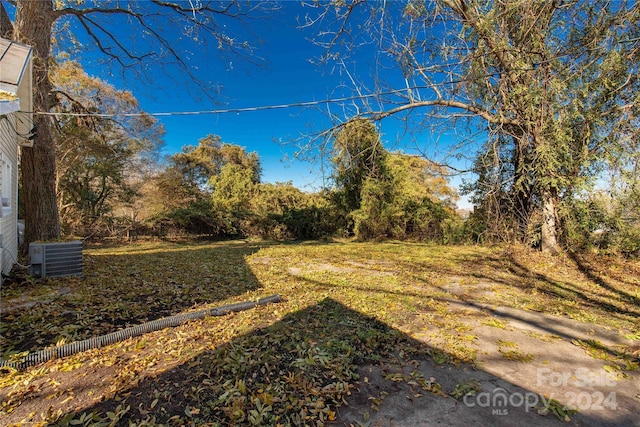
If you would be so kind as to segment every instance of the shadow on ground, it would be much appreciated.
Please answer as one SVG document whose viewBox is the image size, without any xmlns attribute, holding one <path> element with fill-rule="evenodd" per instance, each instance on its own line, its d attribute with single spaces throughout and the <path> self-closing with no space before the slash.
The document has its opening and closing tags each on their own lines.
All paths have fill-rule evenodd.
<svg viewBox="0 0 640 427">
<path fill-rule="evenodd" d="M 602 315 L 625 319 L 628 325 L 636 310 L 623 295 L 609 292 L 591 295 L 576 276 L 561 279 L 490 250 L 461 249 L 451 253 L 420 246 L 379 246 L 347 245 L 278 247 L 251 258 L 251 271 L 244 258 L 256 250 L 249 246 L 221 245 L 215 249 L 190 245 L 175 248 L 171 257 L 139 247 L 131 261 L 109 253 L 93 267 L 106 283 L 124 274 L 133 289 L 119 288 L 130 306 L 142 292 L 142 306 L 160 298 L 172 307 L 191 308 L 189 294 L 204 292 L 206 304 L 249 291 L 279 292 L 290 299 L 286 304 L 260 308 L 222 318 L 200 320 L 174 328 L 52 363 L 42 368 L 46 375 L 37 376 L 38 367 L 12 390 L 1 390 L 3 424 L 45 420 L 60 425 L 92 421 L 125 426 L 131 421 L 140 425 L 315 425 L 396 426 L 541 425 L 640 426 L 636 408 L 640 398 L 636 372 L 629 372 L 628 379 L 612 380 L 602 376 L 604 365 L 618 363 L 616 331 L 601 330 L 597 325 L 577 322 L 548 309 L 547 314 L 522 309 L 523 305 L 499 307 L 497 295 L 525 297 L 534 291 L 558 302 L 554 309 L 570 298 Z M 468 354 L 478 353 L 475 366 L 458 363 L 454 355 L 458 344 L 474 348 Z M 600 341 L 614 361 L 592 357 L 593 346 L 580 348 L 571 342 Z M 560 422 L 562 405 L 572 402 L 582 410 Z M 154 284 L 170 283 L 180 291 L 153 293 Z M 590 375 L 591 384 L 582 384 L 577 368 Z M 112 291 L 92 290 L 104 300 Z M 116 266 L 115 273 L 100 269 L 100 265 Z M 610 306 L 591 306 L 606 297 Z M 179 281 L 186 270 L 194 281 Z M 384 323 L 360 312 L 367 312 L 390 323 Z"/>
<path fill-rule="evenodd" d="M 410 271 L 427 271 L 431 265 L 435 265 L 435 270 L 441 276 L 459 277 L 463 280 L 473 279 L 484 283 L 501 285 L 519 295 L 528 298 L 534 295 L 555 301 L 566 301 L 565 310 L 576 309 L 575 315 L 579 317 L 580 313 L 585 308 L 601 313 L 613 319 L 619 319 L 625 322 L 636 322 L 640 315 L 640 299 L 632 294 L 640 283 L 637 278 L 639 272 L 629 272 L 629 276 L 637 279 L 631 280 L 622 274 L 614 280 L 606 279 L 584 256 L 569 254 L 566 260 L 544 259 L 542 254 L 534 254 L 541 258 L 537 260 L 526 259 L 528 255 L 506 250 L 499 253 L 486 254 L 481 257 L 464 255 L 442 256 L 451 267 L 442 267 L 448 265 L 434 260 L 427 262 L 403 262 L 403 269 Z M 531 306 L 539 306 L 537 311 L 545 311 L 543 301 L 531 299 Z M 427 281 L 417 276 L 412 276 L 413 281 L 422 281 L 433 287 L 433 281 Z M 563 270 L 568 274 L 564 276 L 549 274 L 550 271 L 556 273 Z M 538 261 L 537 268 L 532 267 L 533 261 Z M 598 261 L 606 263 L 606 257 Z M 607 265 L 607 271 L 612 269 Z M 568 265 L 562 266 L 563 261 Z M 557 262 L 561 265 L 552 265 Z"/>
<path fill-rule="evenodd" d="M 447 354 L 412 338 L 376 320 L 351 309 L 327 297 L 316 305 L 302 309 L 271 325 L 237 337 L 223 345 L 198 355 L 166 372 L 153 377 L 140 378 L 137 386 L 119 391 L 111 398 L 82 411 L 104 414 L 111 412 L 121 425 L 143 420 L 172 425 L 350 425 L 410 426 L 567 425 L 556 418 L 551 411 L 543 416 L 545 406 L 553 405 L 544 396 L 504 380 L 486 371 L 462 364 L 455 364 Z M 581 414 L 571 415 L 571 425 L 597 426 L 601 425 L 632 426 L 639 422 L 625 411 L 612 415 L 610 409 L 604 417 Z M 66 419 L 77 417 L 81 414 L 69 414 Z"/>
<path fill-rule="evenodd" d="M 258 289 L 261 285 L 245 262 L 245 258 L 261 248 L 256 245 L 235 242 L 197 243 L 165 245 L 141 245 L 111 250 L 84 251 L 83 278 L 63 278 L 7 283 L 2 286 L 2 325 L 0 341 L 3 355 L 29 350 L 36 351 L 60 341 L 71 342 L 109 333 L 124 328 L 219 302 Z"/>
</svg>

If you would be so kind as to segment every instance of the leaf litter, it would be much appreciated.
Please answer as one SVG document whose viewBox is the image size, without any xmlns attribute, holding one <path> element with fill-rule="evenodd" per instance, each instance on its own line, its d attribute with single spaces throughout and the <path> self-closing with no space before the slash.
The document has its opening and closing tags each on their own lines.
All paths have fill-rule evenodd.
<svg viewBox="0 0 640 427">
<path fill-rule="evenodd" d="M 25 294 L 41 295 L 44 302 L 3 315 L 2 338 L 4 356 L 110 332 L 164 316 L 202 308 L 253 299 L 279 292 L 287 302 L 218 318 L 209 318 L 55 361 L 21 372 L 5 369 L 0 380 L 1 416 L 15 424 L 23 422 L 64 425 L 117 425 L 126 422 L 137 425 L 325 425 L 334 422 L 362 382 L 360 366 L 404 366 L 429 358 L 435 365 L 473 363 L 476 354 L 468 346 L 474 336 L 435 295 L 443 295 L 454 301 L 474 297 L 467 292 L 446 292 L 447 277 L 471 287 L 476 283 L 493 282 L 506 302 L 524 300 L 530 307 L 547 312 L 568 308 L 556 300 L 575 289 L 595 296 L 568 307 L 576 317 L 581 309 L 596 321 L 636 333 L 633 306 L 639 278 L 615 276 L 621 261 L 607 281 L 612 289 L 604 289 L 565 259 L 561 269 L 546 269 L 544 255 L 524 253 L 517 249 L 470 247 L 442 247 L 405 243 L 325 243 L 298 245 L 276 245 L 265 242 L 170 243 L 154 242 L 123 246 L 89 248 L 85 252 L 85 277 L 81 279 L 60 279 L 2 287 L 3 307 Z M 399 380 L 416 388 L 415 396 L 425 393 L 446 394 L 438 383 L 439 378 L 419 379 L 399 372 L 388 374 L 389 382 Z M 436 324 L 437 349 L 411 339 L 425 334 L 424 323 Z M 37 289 L 41 287 L 70 290 L 53 301 Z M 377 407 L 384 399 L 384 393 L 369 403 Z"/>
</svg>

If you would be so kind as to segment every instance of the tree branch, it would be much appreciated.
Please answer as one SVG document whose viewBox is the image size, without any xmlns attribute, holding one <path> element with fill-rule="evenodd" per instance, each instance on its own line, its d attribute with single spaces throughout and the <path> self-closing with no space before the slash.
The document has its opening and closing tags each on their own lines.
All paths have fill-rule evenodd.
<svg viewBox="0 0 640 427">
<path fill-rule="evenodd" d="M 242 23 L 241 19 L 253 16 L 256 10 L 276 10 L 276 6 L 264 6 L 264 2 L 252 3 L 247 7 L 241 7 L 241 2 L 235 0 L 223 2 L 187 2 L 163 0 L 152 0 L 143 6 L 133 3 L 125 5 L 84 7 L 67 7 L 51 12 L 54 19 L 66 16 L 75 17 L 99 51 L 124 70 L 140 66 L 150 58 L 157 58 L 157 67 L 163 67 L 170 64 L 176 66 L 200 87 L 197 93 L 212 97 L 218 92 L 212 93 L 208 84 L 197 77 L 189 62 L 188 53 L 183 46 L 178 50 L 178 39 L 185 38 L 195 44 L 204 45 L 208 40 L 217 43 L 217 52 L 222 56 L 232 54 L 249 63 L 258 64 L 263 60 L 255 56 L 253 44 L 243 38 L 239 39 L 232 32 L 233 26 L 223 26 L 222 18 Z M 148 40 L 132 45 L 123 42 L 120 33 L 113 29 L 119 22 L 141 28 L 141 37 Z M 177 25 L 176 31 L 166 25 Z M 137 51 L 138 47 L 147 50 Z M 183 27 L 186 22 L 188 28 Z"/>
<path fill-rule="evenodd" d="M 371 119 L 377 121 L 401 112 L 418 108 L 433 107 L 443 107 L 456 108 L 468 111 L 487 120 L 490 123 L 502 125 L 521 126 L 522 124 L 520 121 L 494 115 L 479 107 L 474 105 L 458 101 L 440 99 L 438 100 L 411 102 L 389 110 L 381 112 L 374 112 L 367 114 Z"/>
</svg>

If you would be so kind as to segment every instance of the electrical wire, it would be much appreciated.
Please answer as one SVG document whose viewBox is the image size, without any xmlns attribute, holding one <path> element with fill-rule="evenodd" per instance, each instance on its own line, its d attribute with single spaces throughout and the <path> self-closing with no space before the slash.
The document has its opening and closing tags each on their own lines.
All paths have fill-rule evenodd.
<svg viewBox="0 0 640 427">
<path fill-rule="evenodd" d="M 25 138 L 27 138 L 32 135 L 31 134 L 31 133 L 22 134 L 17 130 L 9 119 L 5 116 L 1 116 L 0 119 L 1 120 L 6 122 L 11 130 L 13 132 L 18 136 Z"/>
<path fill-rule="evenodd" d="M 7 123 L 9 130 L 19 137 L 28 140 L 33 140 L 37 134 L 37 127 L 32 123 L 31 130 L 24 134 L 19 132 L 14 125 L 10 119 L 6 115 L 0 116 L 0 123 Z M 23 125 L 25 122 L 19 118 L 18 114 L 15 114 L 15 116 Z M 20 111 L 16 112 L 20 114 Z"/>
<path fill-rule="evenodd" d="M 407 88 L 370 94 L 352 96 L 321 100 L 298 102 L 291 103 L 248 107 L 230 108 L 209 110 L 191 111 L 181 111 L 146 113 L 148 112 L 126 113 L 81 113 L 59 112 L 25 112 L 39 115 L 67 117 L 95 117 L 102 118 L 152 116 L 156 117 L 169 116 L 194 115 L 207 115 L 216 114 L 239 113 L 292 108 L 298 108 L 351 101 L 362 99 L 374 98 L 381 96 L 397 95 L 406 92 Z M 416 86 L 408 89 L 429 89 L 429 86 Z M 453 82 L 447 82 L 448 85 Z"/>
<path fill-rule="evenodd" d="M 11 257 L 15 265 L 16 265 L 24 269 L 27 269 L 31 266 L 29 265 L 24 265 L 18 262 L 16 258 L 12 252 L 6 248 L 4 247 L 0 247 L 0 249 L 1 249 L 7 252 Z"/>
<path fill-rule="evenodd" d="M 91 117 L 104 118 L 127 117 L 141 117 L 148 116 L 157 117 L 206 115 L 253 112 L 293 108 L 301 108 L 313 106 L 333 104 L 381 97 L 393 95 L 403 95 L 411 97 L 411 91 L 430 90 L 439 87 L 455 85 L 468 82 L 470 78 L 462 78 L 430 84 L 426 86 L 408 86 L 404 88 L 367 94 L 363 94 L 320 100 L 296 102 L 289 103 L 246 107 L 216 109 L 210 110 L 188 111 L 151 112 L 119 113 L 74 113 L 68 112 L 18 111 L 21 113 L 60 117 Z M 535 71 L 537 67 L 545 63 L 560 59 L 569 54 L 561 54 L 551 58 L 535 63 L 528 67 L 520 67 L 507 70 L 498 70 L 492 73 L 485 74 L 485 78 L 500 76 L 508 71 L 518 71 L 522 72 Z M 628 40 L 634 43 L 638 39 Z"/>
<path fill-rule="evenodd" d="M 469 78 L 460 78 L 431 84 L 427 86 L 409 86 L 399 89 L 367 94 L 358 93 L 357 95 L 321 100 L 308 101 L 269 105 L 194 111 L 175 111 L 151 113 L 147 112 L 125 113 L 83 113 L 31 111 L 33 112 L 18 111 L 22 113 L 59 117 L 92 117 L 103 118 L 151 116 L 155 117 L 208 115 L 217 114 L 240 113 L 306 107 L 321 105 L 328 105 L 338 103 L 375 98 L 384 96 L 405 94 L 411 98 L 411 91 L 427 90 L 447 86 L 455 85 L 467 82 Z M 542 64 L 551 62 L 569 56 L 568 54 L 561 54 L 537 62 L 527 67 L 515 67 L 508 70 L 500 70 L 490 73 L 486 73 L 484 77 L 487 78 L 499 76 L 509 71 L 518 71 L 522 72 L 533 71 Z M 616 44 L 631 43 L 637 42 L 640 38 L 636 38 L 617 42 Z M 601 49 L 602 47 L 587 49 L 591 51 Z"/>
<path fill-rule="evenodd" d="M 425 86 L 412 86 L 393 90 L 335 98 L 321 100 L 294 102 L 290 103 L 247 107 L 229 108 L 208 110 L 190 111 L 150 112 L 122 113 L 83 113 L 61 112 L 25 111 L 19 111 L 20 113 L 59 117 L 90 117 L 105 118 L 154 116 L 152 117 L 175 116 L 203 115 L 239 113 L 294 108 L 301 108 L 320 105 L 326 105 L 373 98 L 394 95 L 404 95 L 413 90 L 428 90 L 436 87 L 453 85 L 464 83 L 468 79 L 459 79 L 436 83 Z M 502 72 L 495 72 L 487 76 L 493 76 L 502 74 Z"/>
</svg>

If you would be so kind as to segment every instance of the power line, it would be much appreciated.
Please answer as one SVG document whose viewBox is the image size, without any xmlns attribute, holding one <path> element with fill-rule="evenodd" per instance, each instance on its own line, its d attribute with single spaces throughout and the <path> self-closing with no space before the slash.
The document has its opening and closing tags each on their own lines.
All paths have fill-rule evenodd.
<svg viewBox="0 0 640 427">
<path fill-rule="evenodd" d="M 415 90 L 431 90 L 435 87 L 440 87 L 454 85 L 467 81 L 469 79 L 464 78 L 462 79 L 452 80 L 435 83 L 425 86 L 413 86 L 400 89 L 336 98 L 321 100 L 297 102 L 281 104 L 257 106 L 194 111 L 183 111 L 161 112 L 150 113 L 146 112 L 126 113 L 91 113 L 87 112 L 83 113 L 61 112 L 43 112 L 39 111 L 31 112 L 20 111 L 21 113 L 60 117 L 90 117 L 103 118 L 151 116 L 156 117 L 200 115 L 239 113 L 272 110 L 292 108 L 301 108 L 320 105 L 330 104 L 374 98 L 380 98 L 385 96 L 407 94 L 408 91 Z M 497 72 L 487 75 L 490 76 L 500 75 L 503 72 Z"/>
<path fill-rule="evenodd" d="M 31 112 L 34 114 L 50 116 L 89 117 L 107 118 L 120 117 L 129 117 L 152 116 L 156 117 L 171 116 L 202 115 L 218 114 L 237 113 L 293 108 L 298 108 L 351 101 L 391 95 L 395 95 L 406 92 L 407 88 L 397 90 L 368 94 L 329 99 L 281 104 L 257 106 L 194 111 L 180 111 L 147 113 L 143 112 L 131 113 L 81 113 L 59 112 Z M 408 89 L 428 89 L 429 87 L 425 86 L 423 87 L 413 87 Z"/>
<path fill-rule="evenodd" d="M 406 94 L 412 90 L 432 90 L 437 87 L 441 87 L 455 85 L 469 81 L 470 77 L 439 82 L 430 84 L 426 86 L 414 86 L 398 89 L 367 94 L 360 93 L 357 95 L 329 99 L 260 106 L 217 109 L 210 110 L 188 111 L 178 111 L 147 113 L 148 112 L 126 113 L 89 113 L 53 112 L 19 112 L 41 115 L 60 117 L 93 117 L 100 118 L 133 117 L 151 116 L 156 117 L 179 116 L 188 116 L 222 114 L 251 112 L 273 110 L 292 108 L 301 108 L 313 106 L 384 97 L 384 96 Z M 560 54 L 550 58 L 537 62 L 528 67 L 515 67 L 508 70 L 498 70 L 494 72 L 485 74 L 484 78 L 496 77 L 501 75 L 508 71 L 535 71 L 537 67 L 543 64 L 569 56 L 568 54 Z M 622 41 L 624 42 L 637 42 L 640 38 Z M 591 48 L 590 50 L 594 50 L 599 48 Z"/>
<path fill-rule="evenodd" d="M 320 100 L 297 102 L 281 104 L 257 106 L 194 111 L 183 111 L 161 112 L 150 113 L 146 112 L 126 113 L 91 113 L 87 112 L 83 113 L 61 112 L 43 112 L 39 111 L 31 112 L 20 111 L 21 113 L 61 117 L 92 117 L 103 118 L 151 116 L 155 117 L 178 116 L 201 115 L 236 113 L 250 112 L 294 108 L 301 108 L 326 104 L 330 104 L 374 98 L 379 98 L 392 95 L 407 95 L 407 92 L 413 90 L 431 90 L 435 87 L 440 87 L 454 85 L 467 81 L 469 79 L 464 78 L 462 79 L 452 80 L 429 84 L 428 86 L 414 86 L 397 89 L 366 94 L 361 94 L 343 97 Z M 500 75 L 503 72 L 497 72 L 487 75 L 490 76 Z"/>
</svg>

